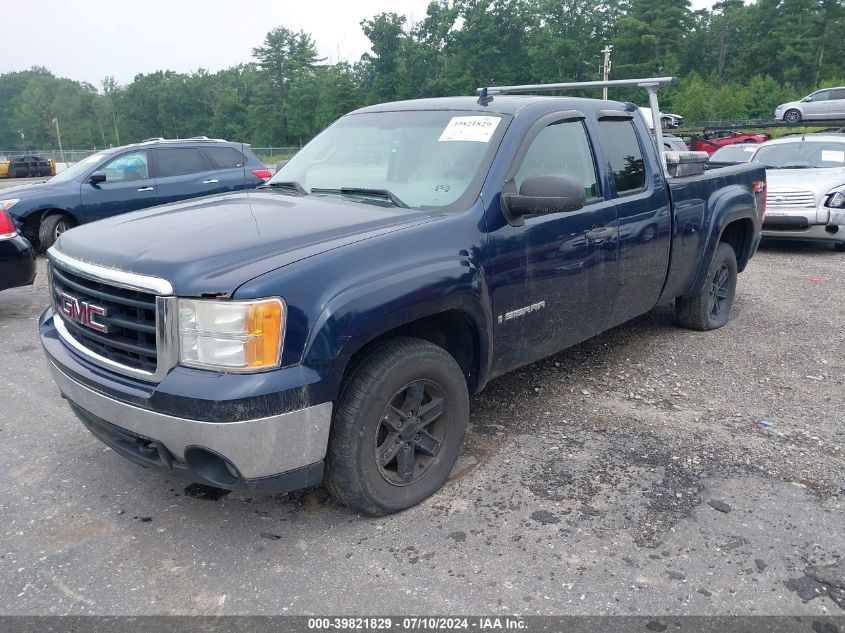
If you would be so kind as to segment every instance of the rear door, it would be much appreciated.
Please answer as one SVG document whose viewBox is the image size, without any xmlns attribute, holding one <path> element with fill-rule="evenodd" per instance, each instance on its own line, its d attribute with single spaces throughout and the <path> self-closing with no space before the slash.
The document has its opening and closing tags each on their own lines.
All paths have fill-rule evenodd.
<svg viewBox="0 0 845 633">
<path fill-rule="evenodd" d="M 603 331 L 610 318 L 616 282 L 616 211 L 613 202 L 605 199 L 596 161 L 582 115 L 574 111 L 542 117 L 528 132 L 510 170 L 503 191 L 519 191 L 520 184 L 529 176 L 556 174 L 571 177 L 583 183 L 587 196 L 587 205 L 578 211 L 525 217 L 522 223 L 512 221 L 490 234 L 493 282 L 494 331 L 498 369 L 503 371 L 546 356 Z"/>
<path fill-rule="evenodd" d="M 111 158 L 97 170 L 105 174 L 107 181 L 92 185 L 86 181 L 81 184 L 80 193 L 84 222 L 91 222 L 118 214 L 150 207 L 158 203 L 156 180 L 152 177 L 148 150 L 132 150 Z"/>
<path fill-rule="evenodd" d="M 669 258 L 670 232 L 670 203 L 665 181 L 656 163 L 650 159 L 654 156 L 653 144 L 646 148 L 642 143 L 644 137 L 639 134 L 630 113 L 606 111 L 600 114 L 598 124 L 602 153 L 612 178 L 611 187 L 618 220 L 618 284 L 613 293 L 617 297 L 609 326 L 618 324 L 649 310 L 655 305 L 664 284 Z M 640 126 L 641 133 L 646 129 Z"/>
<path fill-rule="evenodd" d="M 196 147 L 157 147 L 151 151 L 154 157 L 154 166 L 156 177 L 159 205 L 180 200 L 213 194 L 219 192 L 220 180 L 217 171 Z"/>
<path fill-rule="evenodd" d="M 834 119 L 845 119 L 845 88 L 832 89 L 830 98 L 828 102 L 828 110 L 829 118 Z"/>
<path fill-rule="evenodd" d="M 233 146 L 227 145 L 207 145 L 199 149 L 205 155 L 216 171 L 214 177 L 220 181 L 215 186 L 216 191 L 224 192 L 245 189 L 245 174 L 244 170 L 246 160 L 244 154 Z"/>
</svg>

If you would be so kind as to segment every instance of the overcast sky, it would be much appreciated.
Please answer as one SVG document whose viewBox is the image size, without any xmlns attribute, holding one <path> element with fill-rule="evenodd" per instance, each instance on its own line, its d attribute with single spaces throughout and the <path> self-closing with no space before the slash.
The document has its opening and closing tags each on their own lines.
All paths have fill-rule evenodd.
<svg viewBox="0 0 845 633">
<path fill-rule="evenodd" d="M 299 0 L 292 2 L 277 0 L 147 0 L 120 3 L 113 0 L 39 0 L 30 2 L 13 2 L 1 11 L 3 27 L 0 73 L 27 69 L 34 65 L 46 67 L 58 76 L 89 82 L 98 87 L 105 76 L 113 74 L 121 85 L 130 82 L 136 74 L 165 69 L 188 72 L 203 68 L 212 72 L 251 60 L 252 48 L 261 44 L 267 32 L 277 26 L 309 32 L 316 41 L 320 54 L 332 61 L 356 61 L 370 44 L 359 27 L 360 21 L 385 11 L 396 11 L 414 21 L 423 20 L 429 0 L 351 0 L 343 1 Z M 691 0 L 695 9 L 713 4 L 707 0 Z"/>
</svg>

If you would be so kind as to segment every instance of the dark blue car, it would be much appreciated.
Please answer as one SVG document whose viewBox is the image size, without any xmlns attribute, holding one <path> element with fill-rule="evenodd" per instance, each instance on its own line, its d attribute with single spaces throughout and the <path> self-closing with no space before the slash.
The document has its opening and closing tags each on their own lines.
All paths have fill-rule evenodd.
<svg viewBox="0 0 845 633">
<path fill-rule="evenodd" d="M 263 183 L 271 174 L 245 144 L 202 138 L 181 140 L 150 139 L 141 143 L 99 151 L 76 163 L 46 182 L 3 189 L 0 204 L 11 216 L 21 233 L 42 250 L 49 248 L 62 232 L 77 225 L 161 204 L 208 195 L 253 188 Z"/>
</svg>

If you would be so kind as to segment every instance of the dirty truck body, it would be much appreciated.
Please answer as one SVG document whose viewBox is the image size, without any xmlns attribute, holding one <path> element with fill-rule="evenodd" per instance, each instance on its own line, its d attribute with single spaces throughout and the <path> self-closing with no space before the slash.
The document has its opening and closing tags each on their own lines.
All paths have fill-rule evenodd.
<svg viewBox="0 0 845 633">
<path fill-rule="evenodd" d="M 468 398 L 495 377 L 566 348 L 677 298 L 680 322 L 698 329 L 712 329 L 725 323 L 737 277 L 754 253 L 760 236 L 764 169 L 743 164 L 682 178 L 667 178 L 648 128 L 633 104 L 577 98 L 497 95 L 493 99 L 445 98 L 375 105 L 345 116 L 322 136 L 362 124 L 371 139 L 381 129 L 437 128 L 429 143 L 436 158 L 422 167 L 437 172 L 430 188 L 449 200 L 430 198 L 428 179 L 401 172 L 402 151 L 425 152 L 423 146 L 405 149 L 397 139 L 381 147 L 327 145 L 313 161 L 306 147 L 263 189 L 173 204 L 111 218 L 64 233 L 49 253 L 52 305 L 40 319 L 40 334 L 53 377 L 75 413 L 94 434 L 126 458 L 209 485 L 262 492 L 282 492 L 325 482 L 341 501 L 358 511 L 380 515 L 416 504 L 441 486 L 458 454 L 468 419 Z M 218 367 L 201 359 L 203 346 L 225 357 L 226 340 L 237 348 L 249 337 L 264 349 L 243 354 L 264 366 Z M 342 187 L 372 187 L 363 175 L 384 160 L 399 198 L 424 198 L 433 204 L 405 204 L 378 191 L 341 191 Z M 263 319 L 265 332 L 248 328 L 214 338 L 231 321 Z M 463 147 L 476 158 L 467 174 L 458 162 Z M 353 154 L 332 168 L 331 151 Z M 338 188 L 321 191 L 319 174 Z M 575 145 L 557 145 L 558 133 Z M 484 131 L 457 130 L 477 123 Z M 337 172 L 354 182 L 335 183 Z"/>
</svg>

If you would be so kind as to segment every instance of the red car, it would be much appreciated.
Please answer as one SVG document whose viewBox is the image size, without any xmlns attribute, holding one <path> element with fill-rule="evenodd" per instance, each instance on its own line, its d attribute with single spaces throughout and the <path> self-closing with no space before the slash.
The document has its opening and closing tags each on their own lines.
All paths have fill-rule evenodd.
<svg viewBox="0 0 845 633">
<path fill-rule="evenodd" d="M 690 145 L 690 149 L 694 151 L 704 151 L 711 155 L 721 147 L 739 143 L 753 143 L 758 144 L 770 140 L 771 137 L 767 134 L 749 134 L 732 131 L 722 131 L 693 136 Z"/>
</svg>

